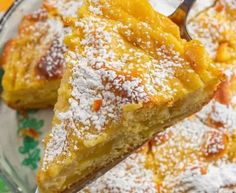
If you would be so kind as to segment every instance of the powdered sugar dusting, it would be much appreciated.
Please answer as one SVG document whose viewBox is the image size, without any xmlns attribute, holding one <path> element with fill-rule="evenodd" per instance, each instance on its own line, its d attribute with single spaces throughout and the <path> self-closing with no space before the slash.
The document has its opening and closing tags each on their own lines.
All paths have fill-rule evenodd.
<svg viewBox="0 0 236 193">
<path fill-rule="evenodd" d="M 227 7 L 230 6 L 229 7 L 233 8 L 233 5 L 235 5 L 235 1 L 233 0 L 224 0 L 220 1 L 217 1 L 215 6 L 211 8 L 190 20 L 189 24 L 188 25 L 188 30 L 191 35 L 193 39 L 197 39 L 201 41 L 205 46 L 207 50 L 211 57 L 215 60 L 219 60 L 219 57 L 217 57 L 218 51 L 219 46 L 225 41 L 233 41 L 235 37 L 231 35 L 233 34 L 236 29 L 236 24 L 235 20 L 230 19 L 230 14 L 229 16 L 227 11 L 228 11 Z M 234 52 L 234 50 L 230 51 Z"/>
<path fill-rule="evenodd" d="M 78 193 L 83 193 L 87 192 L 96 193 L 104 192 L 111 193 L 119 193 L 123 192 L 130 193 L 155 193 L 157 192 L 156 185 L 154 181 L 154 173 L 149 169 L 145 168 L 145 161 L 146 157 L 144 155 L 137 153 L 135 153 L 111 170 L 83 190 Z"/>
<path fill-rule="evenodd" d="M 168 183 L 171 184 L 171 193 L 194 193 L 199 192 L 214 193 L 219 192 L 219 190 L 223 187 L 231 186 L 232 185 L 236 184 L 236 164 L 223 164 L 219 166 L 212 166 L 214 165 L 209 166 L 208 170 L 206 174 L 202 174 L 201 170 L 199 170 L 199 168 L 192 170 L 186 170 L 184 173 L 177 177 L 174 177 L 170 178 Z M 233 192 L 233 190 L 232 190 L 228 192 Z"/>
<path fill-rule="evenodd" d="M 78 10 L 81 6 L 83 2 L 83 0 L 47 0 L 46 3 L 53 7 L 57 9 L 59 15 L 63 16 L 64 17 L 77 17 L 77 12 Z"/>
<path fill-rule="evenodd" d="M 206 126 L 202 124 L 203 123 L 194 117 L 184 121 L 170 128 L 165 131 L 166 135 L 166 139 L 163 141 L 159 141 L 161 136 L 158 135 L 153 145 L 152 150 L 155 156 L 154 158 L 158 165 L 157 171 L 161 175 L 168 176 L 172 176 L 177 174 L 185 168 L 190 163 L 194 165 L 199 165 L 199 161 L 196 157 L 199 156 L 192 152 L 199 152 L 201 149 L 202 139 L 206 131 L 210 129 Z"/>
<path fill-rule="evenodd" d="M 213 101 L 208 105 L 199 113 L 197 115 L 201 120 L 206 121 L 210 119 L 216 123 L 221 123 L 222 127 L 231 132 L 235 131 L 236 127 L 236 112 L 232 105 L 227 105 L 229 106 L 220 103 L 216 101 Z"/>
<path fill-rule="evenodd" d="M 158 166 L 156 170 L 159 177 L 163 181 L 159 192 L 168 193 L 172 192 L 175 193 L 190 193 L 201 192 L 208 193 L 225 192 L 230 193 L 235 192 L 236 177 L 235 172 L 236 167 L 235 162 L 235 129 L 236 127 L 235 92 L 231 87 L 227 91 L 223 90 L 223 97 L 231 92 L 232 97 L 228 104 L 220 103 L 216 98 L 211 102 L 200 112 L 195 115 L 171 128 L 167 129 L 164 133 L 157 136 L 155 143 L 152 143 L 152 150 L 155 156 L 155 161 Z M 228 76 L 228 81 L 233 84 L 235 73 L 235 49 L 227 49 L 228 58 L 222 56 L 219 49 L 225 49 L 224 44 L 222 47 L 222 41 L 227 40 L 229 42 L 234 42 L 234 36 L 229 35 L 235 30 L 236 25 L 232 17 L 228 12 L 228 8 L 234 9 L 234 0 L 227 1 L 217 1 L 216 6 L 196 16 L 190 21 L 189 30 L 193 37 L 201 41 L 206 47 L 212 58 L 217 64 L 223 68 Z"/>
<path fill-rule="evenodd" d="M 54 158 L 54 157 L 59 155 L 63 152 L 65 152 L 67 147 L 66 142 L 66 132 L 63 125 L 58 125 L 54 127 L 51 134 L 50 133 L 51 138 L 53 136 L 52 140 L 49 141 L 48 147 L 45 151 L 45 153 L 47 154 L 47 158 L 46 156 L 43 161 L 46 162 L 44 163 L 51 162 Z M 54 151 L 47 151 L 51 149 L 52 149 L 53 147 Z"/>
<path fill-rule="evenodd" d="M 23 57 L 16 61 L 17 65 L 21 66 L 32 65 L 34 72 L 25 71 L 24 78 L 22 78 L 18 81 L 23 81 L 30 85 L 31 83 L 40 79 L 61 78 L 65 68 L 64 63 L 64 57 L 63 55 L 66 50 L 63 40 L 66 29 L 62 22 L 59 18 L 49 17 L 48 11 L 42 8 L 26 16 L 23 20 L 21 24 L 21 29 L 19 35 L 15 39 L 21 46 L 20 52 L 30 54 L 32 51 L 32 56 L 27 60 Z M 39 51 L 38 52 L 37 55 L 35 50 Z M 16 49 L 13 46 L 12 49 Z M 35 56 L 33 53 L 35 51 Z M 36 73 L 34 77 L 34 73 Z M 36 78 L 37 80 L 33 80 Z"/>
<path fill-rule="evenodd" d="M 63 42 L 64 36 L 66 29 L 63 25 L 61 21 L 54 19 L 48 19 L 45 24 L 48 32 L 46 37 L 44 37 L 44 41 L 46 42 L 50 42 L 50 45 L 47 51 L 44 56 L 43 55 L 37 65 L 37 69 L 40 75 L 48 79 L 55 78 L 59 78 L 63 75 L 65 67 L 64 53 L 66 52 L 66 47 Z M 42 77 L 38 76 L 39 80 Z"/>
<path fill-rule="evenodd" d="M 163 193 L 187 193 L 185 192 L 193 193 L 200 192 L 209 193 L 224 192 L 231 193 L 235 191 L 229 187 L 236 184 L 235 150 L 228 146 L 230 141 L 235 144 L 234 139 L 236 124 L 236 110 L 234 109 L 235 101 L 235 97 L 233 97 L 230 105 L 226 105 L 214 100 L 204 108 L 201 112 L 170 128 L 156 137 L 155 141 L 150 144 L 156 166 L 155 170 L 161 183 L 159 191 Z M 213 23 L 205 28 L 195 25 L 193 30 L 201 30 L 203 35 L 200 38 L 207 47 L 213 58 L 216 57 L 216 52 L 219 45 L 215 40 L 221 36 L 221 32 L 228 28 L 225 24 L 219 28 L 215 26 L 219 26 L 218 20 L 213 17 L 214 13 L 209 13 L 206 19 Z M 110 176 L 111 170 L 109 175 L 105 176 L 98 180 L 89 187 L 88 192 L 131 192 L 125 189 L 116 191 L 116 186 L 120 185 L 120 181 L 127 178 L 124 176 L 118 176 L 121 178 Z M 229 71 L 232 72 L 231 66 L 228 66 Z M 106 189 L 108 185 L 109 183 L 109 189 Z M 232 149 L 228 152 L 228 148 Z M 112 186 L 110 186 L 112 180 Z M 138 190 L 133 192 L 139 192 Z"/>
<path fill-rule="evenodd" d="M 201 192 L 214 193 L 219 191 L 220 189 L 236 183 L 236 177 L 235 173 L 236 165 L 232 162 L 228 160 L 229 156 L 227 152 L 228 146 L 228 141 L 235 133 L 236 123 L 235 110 L 231 105 L 227 106 L 219 103 L 213 100 L 210 104 L 205 107 L 202 111 L 195 116 L 188 119 L 166 130 L 163 134 L 159 134 L 156 139 L 155 143 L 152 143 L 152 151 L 155 156 L 155 161 L 157 165 L 158 176 L 164 180 L 161 187 L 161 192 L 167 193 L 172 192 L 191 192 L 189 193 Z"/>
</svg>

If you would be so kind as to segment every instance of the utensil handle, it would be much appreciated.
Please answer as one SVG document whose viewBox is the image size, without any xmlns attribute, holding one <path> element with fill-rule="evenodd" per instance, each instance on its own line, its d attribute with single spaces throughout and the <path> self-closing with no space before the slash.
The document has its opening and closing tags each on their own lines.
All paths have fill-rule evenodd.
<svg viewBox="0 0 236 193">
<path fill-rule="evenodd" d="M 178 9 L 182 9 L 185 13 L 188 13 L 195 2 L 197 0 L 184 0 L 180 5 L 178 8 Z"/>
<path fill-rule="evenodd" d="M 180 27 L 181 37 L 188 40 L 191 40 L 191 38 L 188 33 L 187 31 L 186 24 L 186 20 L 189 12 L 196 0 L 184 0 L 175 11 L 175 12 L 168 17 Z"/>
</svg>

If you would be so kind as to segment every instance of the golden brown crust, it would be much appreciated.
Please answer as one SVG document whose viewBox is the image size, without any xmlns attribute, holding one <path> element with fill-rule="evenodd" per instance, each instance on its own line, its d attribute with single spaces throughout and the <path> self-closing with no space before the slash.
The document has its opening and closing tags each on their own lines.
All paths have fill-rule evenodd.
<svg viewBox="0 0 236 193">
<path fill-rule="evenodd" d="M 14 48 L 15 41 L 12 39 L 10 40 L 5 44 L 2 52 L 0 56 L 0 66 L 4 68 L 4 66 L 7 62 L 9 59 L 10 55 L 12 51 L 13 46 Z"/>
</svg>

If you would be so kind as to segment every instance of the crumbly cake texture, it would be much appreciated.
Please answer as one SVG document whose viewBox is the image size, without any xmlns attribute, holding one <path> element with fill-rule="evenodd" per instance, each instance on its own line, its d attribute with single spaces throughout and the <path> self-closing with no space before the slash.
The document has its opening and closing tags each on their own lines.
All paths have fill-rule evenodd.
<svg viewBox="0 0 236 193">
<path fill-rule="evenodd" d="M 201 44 L 196 41 L 187 42 L 179 37 L 178 27 L 167 18 L 153 10 L 147 0 L 122 0 L 116 1 L 104 0 L 87 0 L 79 11 L 80 19 L 72 24 L 72 33 L 65 38 L 68 49 L 66 56 L 67 68 L 60 87 L 58 101 L 56 105 L 52 131 L 45 140 L 45 151 L 38 177 L 38 183 L 41 193 L 48 192 L 61 192 L 74 184 L 81 184 L 85 181 L 94 177 L 99 171 L 107 169 L 149 139 L 156 133 L 161 131 L 163 127 L 166 127 L 200 109 L 202 105 L 209 101 L 222 77 L 220 72 L 214 67 Z"/>
<path fill-rule="evenodd" d="M 9 40 L 6 44 L 0 59 L 0 62 L 4 69 L 3 86 L 3 98 L 8 105 L 16 109 L 41 108 L 51 107 L 56 103 L 58 90 L 62 76 L 65 70 L 65 63 L 64 54 L 66 51 L 66 47 L 64 44 L 64 34 L 68 33 L 68 29 L 65 25 L 64 21 L 61 16 L 68 17 L 73 17 L 63 13 L 62 11 L 60 16 L 54 13 L 56 8 L 61 9 L 64 4 L 68 12 L 76 12 L 72 9 L 79 9 L 79 1 L 81 5 L 82 0 L 78 0 L 78 6 L 70 8 L 69 6 L 75 1 L 67 1 L 58 3 L 54 2 L 51 6 L 46 6 L 46 0 L 43 6 L 38 10 L 31 14 L 25 16 L 20 24 L 18 34 L 15 38 Z"/>
</svg>

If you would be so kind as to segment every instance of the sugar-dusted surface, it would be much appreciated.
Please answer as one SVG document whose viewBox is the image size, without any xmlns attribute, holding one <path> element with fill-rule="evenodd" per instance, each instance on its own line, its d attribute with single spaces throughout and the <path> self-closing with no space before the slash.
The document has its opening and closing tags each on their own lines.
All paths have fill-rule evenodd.
<svg viewBox="0 0 236 193">
<path fill-rule="evenodd" d="M 58 16 L 55 12 L 54 8 L 56 9 L 57 4 L 54 4 L 55 8 L 48 6 L 42 6 L 34 12 L 23 17 L 23 18 L 19 26 L 18 34 L 12 39 L 7 42 L 1 58 L 5 71 L 3 78 L 3 97 L 7 104 L 14 108 L 20 109 L 37 108 L 44 108 L 52 106 L 56 103 L 57 95 L 57 91 L 59 87 L 62 76 L 65 70 L 65 65 L 64 54 L 66 50 L 66 46 L 64 44 L 64 37 L 65 33 L 68 33 L 68 29 L 65 25 L 64 20 L 66 16 L 65 14 L 62 20 L 62 15 Z M 78 9 L 79 5 L 76 7 L 67 7 L 68 12 L 72 9 Z M 62 6 L 63 2 L 58 0 L 58 6 Z M 68 3 L 66 0 L 64 3 Z"/>
<path fill-rule="evenodd" d="M 43 38 L 42 42 L 48 46 L 48 47 L 47 51 L 42 56 L 38 62 L 36 67 L 38 71 L 40 77 L 38 77 L 39 79 L 43 77 L 47 79 L 57 78 L 61 78 L 63 74 L 65 69 L 65 65 L 64 54 L 66 51 L 66 46 L 65 46 L 63 41 L 65 32 L 66 32 L 66 28 L 64 28 L 63 24 L 60 20 L 54 19 L 46 19 L 39 23 L 34 26 L 30 26 L 30 27 L 32 31 L 32 36 L 37 36 L 37 32 L 38 32 L 40 37 L 42 36 L 42 33 L 45 29 L 46 34 Z"/>
<path fill-rule="evenodd" d="M 59 39 L 62 39 L 58 37 L 59 34 L 57 34 L 52 42 L 52 43 L 49 49 L 46 53 L 40 60 L 38 64 L 38 72 L 47 78 L 57 78 L 62 76 L 64 72 L 65 66 L 64 54 L 66 50 L 66 48 L 63 42 Z M 61 33 L 60 34 L 60 35 L 64 36 Z"/>
<path fill-rule="evenodd" d="M 202 13 L 190 21 L 189 29 L 195 38 L 200 40 L 204 44 L 216 63 L 223 68 L 228 78 L 227 82 L 223 84 L 215 99 L 202 110 L 193 117 L 168 129 L 164 133 L 157 136 L 156 141 L 152 143 L 152 151 L 154 152 L 157 171 L 160 180 L 161 186 L 160 192 L 179 192 L 188 193 L 203 192 L 209 193 L 224 192 L 231 193 L 235 192 L 236 177 L 235 172 L 235 152 L 236 114 L 234 97 L 236 92 L 235 89 L 235 49 L 234 45 L 235 37 L 232 32 L 235 31 L 236 24 L 233 18 L 232 8 L 229 12 L 228 5 L 236 1 L 217 1 L 216 6 Z"/>
<path fill-rule="evenodd" d="M 75 17 L 77 16 L 77 12 L 79 8 L 80 7 L 81 7 L 83 0 L 45 0 L 46 5 L 55 9 L 57 13 L 61 16 L 66 18 L 67 17 Z"/>
<path fill-rule="evenodd" d="M 203 175 L 201 169 L 199 168 L 188 169 L 177 177 L 175 178 L 169 179 L 168 183 L 171 184 L 172 188 L 171 192 L 180 193 L 187 193 L 185 192 L 192 193 L 198 192 L 215 193 L 221 191 L 223 191 L 223 187 L 228 187 L 232 185 L 236 184 L 236 164 L 222 164 L 218 166 L 210 165 L 206 174 Z M 232 193 L 236 190 L 232 189 L 228 189 L 228 193 Z"/>
<path fill-rule="evenodd" d="M 39 9 L 33 13 L 24 17 L 19 27 L 19 34 L 14 39 L 10 40 L 7 44 L 6 48 L 3 53 L 3 56 L 6 55 L 5 63 L 3 64 L 6 72 L 3 78 L 3 80 L 9 84 L 11 84 L 7 82 L 16 82 L 12 86 L 13 88 L 15 84 L 16 89 L 23 86 L 26 90 L 30 87 L 34 87 L 39 79 L 57 78 L 61 77 L 64 70 L 64 65 L 63 52 L 65 52 L 65 47 L 63 41 L 65 30 L 63 24 L 60 20 L 56 18 L 52 18 L 48 16 L 48 12 L 44 9 Z M 17 71 L 17 75 L 11 75 L 13 67 Z M 8 90 L 7 85 L 3 84 L 4 90 Z M 14 79 L 12 78 L 15 76 L 17 77 Z M 54 71 L 52 74 L 52 70 Z"/>
<path fill-rule="evenodd" d="M 232 0 L 222 0 L 223 3 L 230 7 L 230 9 L 235 9 L 236 11 L 236 1 Z"/>
<path fill-rule="evenodd" d="M 150 143 L 149 153 L 151 151 L 154 157 L 155 167 L 151 169 L 157 174 L 156 178 L 159 188 L 158 190 L 162 193 L 186 193 L 204 192 L 209 193 L 222 192 L 233 193 L 234 191 L 233 187 L 236 182 L 236 177 L 235 172 L 236 168 L 235 161 L 235 141 L 234 137 L 236 132 L 236 111 L 231 105 L 227 106 L 216 101 L 213 101 L 196 115 L 166 130 L 165 132 L 158 134 L 154 141 Z M 116 177 L 125 170 L 125 172 L 129 172 L 128 163 L 123 162 L 85 189 L 88 192 L 98 192 L 100 191 L 111 192 L 121 185 L 126 178 L 125 176 Z M 122 187 L 126 188 L 116 191 L 120 193 L 125 192 L 130 193 L 129 188 L 134 188 L 138 193 L 139 184 L 129 183 Z M 226 141 L 222 140 L 225 135 L 229 139 Z M 143 173 L 146 169 L 142 168 L 143 172 L 139 171 L 138 173 Z M 227 151 L 222 154 L 222 149 Z M 136 172 L 134 176 L 138 177 L 139 176 Z M 117 170 L 119 167 L 119 173 Z M 211 155 L 205 153 L 207 152 Z"/>
<path fill-rule="evenodd" d="M 235 142 L 236 122 L 235 124 L 236 115 L 236 111 L 231 105 L 227 106 L 215 101 L 213 101 L 198 114 L 169 129 L 164 133 L 157 136 L 156 141 L 152 145 L 152 151 L 154 152 L 157 172 L 162 184 L 161 188 L 161 192 L 201 192 L 214 193 L 219 191 L 220 189 L 236 183 L 236 176 L 233 171 L 235 170 L 235 151 L 234 146 Z"/>
<path fill-rule="evenodd" d="M 62 75 L 65 67 L 64 64 L 65 64 L 63 54 L 66 50 L 63 42 L 64 34 L 65 29 L 64 29 L 63 25 L 60 20 L 45 17 L 44 19 L 37 21 L 31 25 L 24 28 L 24 33 L 19 36 L 19 42 L 23 38 L 28 38 L 28 43 L 21 49 L 25 49 L 25 51 L 29 52 L 37 47 L 39 49 L 41 57 L 37 59 L 31 63 L 25 61 L 25 65 L 29 65 L 33 66 L 34 64 L 37 72 L 38 73 L 36 79 L 47 78 L 45 79 L 54 78 L 60 78 Z M 36 77 L 32 71 L 32 74 L 25 74 L 25 82 L 29 77 L 29 82 Z M 41 47 L 39 47 L 32 42 L 36 41 L 36 40 L 41 42 Z M 37 19 L 33 17 L 35 17 L 36 13 L 32 15 L 32 19 Z M 46 51 L 45 53 L 45 49 L 47 49 Z M 36 17 L 42 17 L 41 16 Z"/>
<path fill-rule="evenodd" d="M 235 53 L 234 55 L 236 49 L 234 43 L 235 39 L 236 23 L 233 14 L 235 11 L 233 6 L 236 2 L 233 0 L 221 0 L 217 1 L 215 6 L 201 13 L 196 17 L 190 20 L 189 24 L 188 29 L 193 38 L 201 41 L 205 45 L 207 50 L 213 59 L 217 62 L 226 62 L 234 57 L 235 60 Z M 224 58 L 219 52 L 224 49 Z"/>
<path fill-rule="evenodd" d="M 141 153 L 135 153 L 108 172 L 90 185 L 78 193 L 101 193 L 99 192 L 113 193 L 157 193 L 156 185 L 154 179 L 154 173 L 151 169 L 147 169 L 145 165 L 147 161 L 146 155 Z"/>
</svg>

